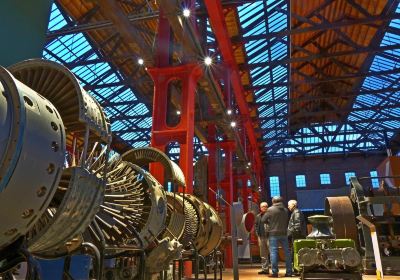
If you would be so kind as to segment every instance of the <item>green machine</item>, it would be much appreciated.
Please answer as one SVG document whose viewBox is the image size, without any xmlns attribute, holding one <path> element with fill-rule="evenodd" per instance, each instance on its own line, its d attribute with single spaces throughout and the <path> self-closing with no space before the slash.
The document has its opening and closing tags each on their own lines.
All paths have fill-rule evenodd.
<svg viewBox="0 0 400 280">
<path fill-rule="evenodd" d="M 336 239 L 331 229 L 332 217 L 321 215 L 309 216 L 309 220 L 313 227 L 312 232 L 304 239 L 296 240 L 293 245 L 294 257 L 294 269 L 301 273 L 301 279 L 362 279 L 361 270 L 361 257 L 356 247 L 355 242 L 351 239 Z"/>
</svg>

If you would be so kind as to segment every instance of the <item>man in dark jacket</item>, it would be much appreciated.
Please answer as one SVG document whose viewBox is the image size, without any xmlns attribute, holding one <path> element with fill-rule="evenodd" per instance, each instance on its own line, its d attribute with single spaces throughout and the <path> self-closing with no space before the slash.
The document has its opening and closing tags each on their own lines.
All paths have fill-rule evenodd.
<svg viewBox="0 0 400 280">
<path fill-rule="evenodd" d="M 285 277 L 291 277 L 293 273 L 292 270 L 292 266 L 291 255 L 289 249 L 287 233 L 287 229 L 289 217 L 289 212 L 284 206 L 282 197 L 277 196 L 272 199 L 273 205 L 267 210 L 266 214 L 262 217 L 262 221 L 267 223 L 267 231 L 269 238 L 270 253 L 271 259 L 272 273 L 271 277 L 278 277 L 278 254 L 279 242 L 283 248 L 285 254 L 286 272 Z"/>
<path fill-rule="evenodd" d="M 288 229 L 288 235 L 292 242 L 293 242 L 297 239 L 302 239 L 306 238 L 307 232 L 307 228 L 305 219 L 304 215 L 297 207 L 297 201 L 295 200 L 290 200 L 288 203 L 288 209 L 292 212 L 291 216 L 289 220 Z"/>
<path fill-rule="evenodd" d="M 258 238 L 258 244 L 260 249 L 261 265 L 261 271 L 258 272 L 258 274 L 269 274 L 269 255 L 268 236 L 266 230 L 266 225 L 263 221 L 262 223 L 262 218 L 265 214 L 268 208 L 268 206 L 267 202 L 262 202 L 260 205 L 260 213 L 256 216 L 255 225 L 255 232 Z"/>
<path fill-rule="evenodd" d="M 290 212 L 292 212 L 291 216 L 289 220 L 288 229 L 288 235 L 290 248 L 292 248 L 292 252 L 293 254 L 293 249 L 294 241 L 298 239 L 302 239 L 306 238 L 307 232 L 307 228 L 306 221 L 304 215 L 297 207 L 297 201 L 295 200 L 290 200 L 288 203 L 288 208 Z M 297 274 L 300 272 L 296 271 L 294 272 Z"/>
</svg>

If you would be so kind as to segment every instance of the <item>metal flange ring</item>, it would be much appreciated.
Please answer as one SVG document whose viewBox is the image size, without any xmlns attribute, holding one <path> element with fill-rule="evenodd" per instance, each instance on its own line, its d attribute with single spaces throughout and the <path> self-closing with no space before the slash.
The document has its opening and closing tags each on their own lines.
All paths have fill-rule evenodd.
<svg viewBox="0 0 400 280">
<path fill-rule="evenodd" d="M 132 163 L 142 167 L 150 163 L 157 162 L 162 164 L 166 173 L 167 179 L 168 179 L 182 186 L 186 186 L 185 177 L 182 171 L 178 165 L 174 162 L 169 159 L 167 155 L 158 149 L 151 147 L 145 147 L 141 148 L 133 149 L 127 152 L 122 155 L 122 159 L 126 161 L 132 162 Z"/>
<path fill-rule="evenodd" d="M 6 246 L 27 233 L 38 220 L 46 209 L 57 188 L 58 183 L 64 163 L 65 147 L 65 132 L 63 123 L 56 108 L 46 99 L 14 78 L 6 69 L 0 67 L 0 110 L 0 135 L 1 145 L 8 148 L 0 150 L 0 249 Z"/>
<path fill-rule="evenodd" d="M 348 238 L 353 240 L 357 242 L 358 238 L 355 216 L 352 204 L 348 197 L 342 196 L 344 197 L 327 197 L 325 201 L 325 215 L 332 216 L 333 220 L 333 231 L 337 238 L 344 239 Z"/>
</svg>

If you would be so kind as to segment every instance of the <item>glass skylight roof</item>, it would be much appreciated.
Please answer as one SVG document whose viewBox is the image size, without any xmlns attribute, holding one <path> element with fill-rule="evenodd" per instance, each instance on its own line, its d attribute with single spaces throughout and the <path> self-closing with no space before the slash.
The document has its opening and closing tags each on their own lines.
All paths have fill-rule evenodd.
<svg viewBox="0 0 400 280">
<path fill-rule="evenodd" d="M 396 89 L 400 80 L 400 59 L 400 48 L 379 52 L 375 57 L 369 71 L 374 72 L 387 71 L 382 75 L 369 75 L 365 80 L 361 88 L 360 93 L 353 104 L 353 110 L 348 116 L 346 124 L 325 123 L 321 124 L 316 123 L 289 135 L 288 130 L 288 89 L 287 85 L 289 66 L 281 61 L 288 58 L 288 38 L 284 36 L 278 36 L 273 33 L 288 30 L 288 11 L 287 0 L 260 0 L 253 3 L 241 5 L 238 9 L 249 65 L 255 65 L 250 68 L 256 100 L 259 104 L 258 109 L 267 156 L 272 158 L 281 156 L 334 153 L 383 149 L 386 136 L 389 140 L 400 127 L 400 110 L 399 106 L 400 88 Z M 380 46 L 391 46 L 400 44 L 400 20 L 392 20 Z M 399 6 L 396 13 L 400 12 Z M 262 66 L 256 65 L 263 62 Z"/>
<path fill-rule="evenodd" d="M 79 33 L 57 37 L 46 44 L 43 54 L 43 57 L 50 60 L 56 61 L 65 65 L 75 74 L 80 81 L 82 86 L 88 90 L 100 103 L 103 107 L 112 124 L 112 131 L 134 147 L 148 146 L 150 139 L 150 130 L 152 123 L 152 119 L 149 110 L 146 105 L 138 101 L 134 91 L 124 84 L 124 77 L 113 66 L 106 62 L 91 64 L 81 63 L 87 60 L 92 60 L 101 58 L 101 54 L 96 51 L 84 34 Z M 73 20 L 62 14 L 56 4 L 53 4 L 48 29 L 50 31 L 59 30 Z"/>
<path fill-rule="evenodd" d="M 281 157 L 281 156 L 352 152 L 382 149 L 386 139 L 392 138 L 399 129 L 400 113 L 399 103 L 400 93 L 400 47 L 396 48 L 400 43 L 400 19 L 392 20 L 381 42 L 382 47 L 393 47 L 376 54 L 369 70 L 372 74 L 365 78 L 360 91 L 352 106 L 352 111 L 348 116 L 345 124 L 329 123 L 316 123 L 288 134 L 289 123 L 288 86 L 289 65 L 281 62 L 289 58 L 288 36 L 276 36 L 276 33 L 288 30 L 288 0 L 261 0 L 239 6 L 238 9 L 249 65 L 254 65 L 250 71 L 253 86 L 263 133 L 262 138 L 265 143 L 265 151 L 268 157 Z M 151 113 L 145 104 L 140 101 L 132 88 L 125 83 L 125 77 L 112 65 L 106 62 L 87 64 L 86 60 L 102 60 L 102 55 L 92 45 L 89 39 L 82 32 L 58 37 L 49 41 L 44 50 L 43 57 L 63 64 L 73 71 L 84 87 L 100 102 L 112 122 L 112 131 L 134 147 L 149 146 L 151 125 L 152 125 Z M 53 4 L 48 30 L 57 31 L 73 21 L 65 15 Z M 208 42 L 216 41 L 208 24 L 207 24 Z M 199 153 L 207 151 L 196 141 L 195 146 Z M 177 156 L 179 149 L 175 148 L 170 152 Z M 215 48 L 209 50 L 215 53 Z M 398 7 L 396 12 L 400 13 Z"/>
</svg>

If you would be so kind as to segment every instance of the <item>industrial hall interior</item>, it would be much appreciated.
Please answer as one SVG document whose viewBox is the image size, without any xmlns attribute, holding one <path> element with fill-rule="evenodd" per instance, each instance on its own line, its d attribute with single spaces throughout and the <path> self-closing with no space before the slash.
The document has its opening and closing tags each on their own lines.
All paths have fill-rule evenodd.
<svg viewBox="0 0 400 280">
<path fill-rule="evenodd" d="M 0 207 L 0 280 L 260 280 L 272 278 L 310 280 L 400 280 L 400 0 L 0 0 Z"/>
</svg>

